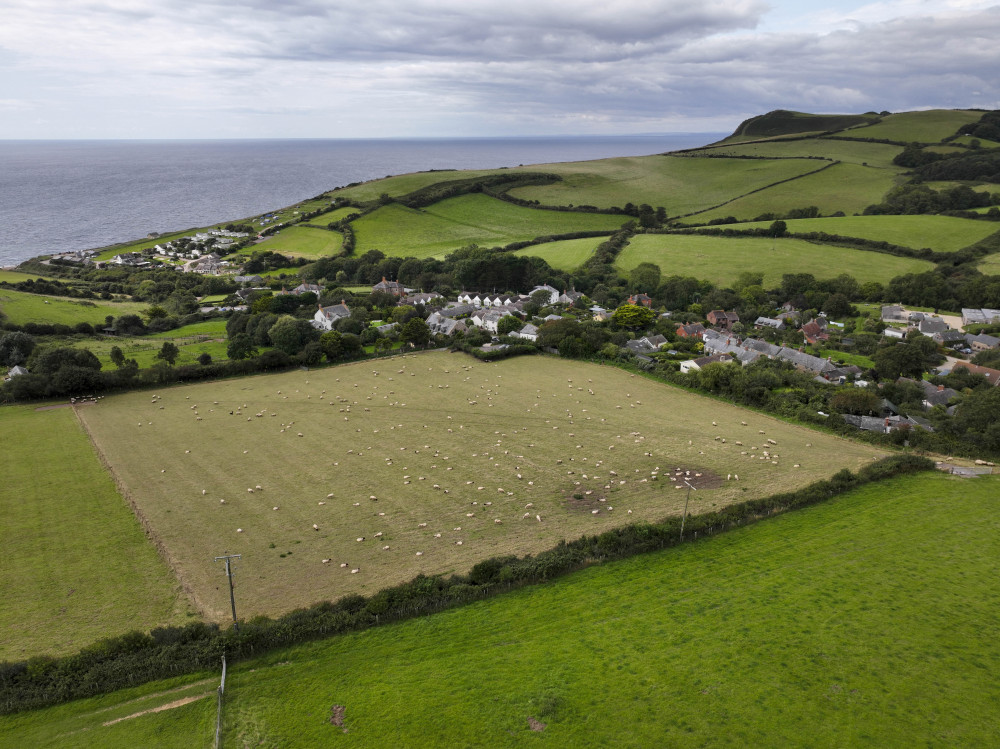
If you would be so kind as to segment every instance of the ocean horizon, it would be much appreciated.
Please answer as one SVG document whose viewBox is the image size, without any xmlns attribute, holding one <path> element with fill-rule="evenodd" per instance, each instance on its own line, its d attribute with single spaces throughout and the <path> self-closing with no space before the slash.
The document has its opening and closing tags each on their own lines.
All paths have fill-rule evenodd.
<svg viewBox="0 0 1000 749">
<path fill-rule="evenodd" d="M 497 138 L 264 139 L 188 140 L 0 140 L 0 266 L 12 266 L 38 255 L 100 247 L 141 238 L 152 232 L 166 233 L 224 221 L 235 221 L 279 208 L 352 183 L 410 172 L 455 169 L 485 169 L 624 156 L 639 156 L 698 147 L 725 137 L 726 133 L 673 133 L 613 136 L 513 136 Z"/>
</svg>

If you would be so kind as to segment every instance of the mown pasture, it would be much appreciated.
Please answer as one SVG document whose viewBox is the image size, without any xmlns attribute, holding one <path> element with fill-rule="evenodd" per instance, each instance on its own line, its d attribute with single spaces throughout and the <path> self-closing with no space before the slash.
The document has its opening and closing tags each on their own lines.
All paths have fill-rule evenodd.
<svg viewBox="0 0 1000 749">
<path fill-rule="evenodd" d="M 697 213 L 690 220 L 706 221 L 733 216 L 740 220 L 751 220 L 758 216 L 771 213 L 782 215 L 793 209 L 816 206 L 823 215 L 841 211 L 849 214 L 862 212 L 868 205 L 880 202 L 887 191 L 893 187 L 896 174 L 894 170 L 866 167 L 855 164 L 843 163 L 831 166 L 823 171 L 769 187 L 758 192 L 747 194 L 748 190 L 739 192 L 744 196 L 713 209 Z M 812 160 L 812 164 L 823 163 Z"/>
<path fill-rule="evenodd" d="M 995 508 L 1000 480 L 928 474 L 891 480 L 683 547 L 607 564 L 447 612 L 284 650 L 229 669 L 224 724 L 225 745 L 314 746 L 335 742 L 352 747 L 399 745 L 521 746 L 533 740 L 560 746 L 989 746 L 1000 731 L 1000 688 L 991 667 L 1000 657 L 994 602 L 1000 594 L 1000 523 Z M 210 691 L 214 680 L 197 675 L 0 720 L 0 747 L 138 745 L 162 735 L 165 747 L 182 737 L 195 746 L 211 738 L 213 703 L 207 699 L 103 727 L 102 722 Z M 329 723 L 334 705 L 343 706 L 343 729 Z"/>
<path fill-rule="evenodd" d="M 224 381 L 115 396 L 81 412 L 100 449 L 174 561 L 175 571 L 194 593 L 198 607 L 213 621 L 226 618 L 229 604 L 211 557 L 225 551 L 242 554 L 238 599 L 242 614 L 274 613 L 351 593 L 370 593 L 421 574 L 464 572 L 482 558 L 547 549 L 560 541 L 641 519 L 654 520 L 682 510 L 684 497 L 668 474 L 678 467 L 713 479 L 692 497 L 693 512 L 802 485 L 844 467 L 857 468 L 877 454 L 875 450 L 630 375 L 616 368 L 530 356 L 487 365 L 461 354 L 435 352 L 315 370 Z"/>
<path fill-rule="evenodd" d="M 308 220 L 307 225 L 319 226 L 324 228 L 330 223 L 341 220 L 351 215 L 359 212 L 357 208 L 348 206 L 327 212 Z"/>
<path fill-rule="evenodd" d="M 66 654 L 100 639 L 138 629 L 186 622 L 187 600 L 103 468 L 71 408 L 61 407 L 43 410 L 22 406 L 0 407 L 0 429 L 4 467 L 0 491 L 0 543 L 5 559 L 0 568 L 0 587 L 5 599 L 0 611 L 0 660 L 19 660 L 40 654 Z"/>
<path fill-rule="evenodd" d="M 54 277 L 41 275 L 34 273 L 17 271 L 5 270 L 0 269 L 0 282 L 14 283 L 18 283 L 30 280 L 53 280 Z"/>
<path fill-rule="evenodd" d="M 361 202 L 377 200 L 384 194 L 394 197 L 399 197 L 436 183 L 500 173 L 507 170 L 488 169 L 484 170 L 441 170 L 417 172 L 387 177 L 362 183 L 358 185 L 333 191 L 331 194 L 337 197 L 346 197 Z"/>
<path fill-rule="evenodd" d="M 886 116 L 879 123 L 854 129 L 838 135 L 849 138 L 871 138 L 891 140 L 903 143 L 938 143 L 944 138 L 955 133 L 962 125 L 978 121 L 982 115 L 982 111 L 956 110 L 927 110 L 897 113 Z"/>
<path fill-rule="evenodd" d="M 648 234 L 633 236 L 617 258 L 615 266 L 626 273 L 641 263 L 648 262 L 659 266 L 664 276 L 677 275 L 706 279 L 724 287 L 732 284 L 743 271 L 763 273 L 765 288 L 780 284 L 782 274 L 803 272 L 805 268 L 819 279 L 833 278 L 845 272 L 859 279 L 886 282 L 898 275 L 933 270 L 933 264 L 926 261 L 793 239 L 778 239 L 751 237 L 730 237 L 675 234 Z"/>
<path fill-rule="evenodd" d="M 116 346 L 120 348 L 127 359 L 135 359 L 140 369 L 147 369 L 161 360 L 156 357 L 165 340 L 172 340 L 180 351 L 174 364 L 180 366 L 198 363 L 198 357 L 206 353 L 210 355 L 213 361 L 224 361 L 228 359 L 227 346 L 224 333 L 221 339 L 207 336 L 172 339 L 168 338 L 156 339 L 152 337 L 118 337 L 94 340 L 90 339 L 72 341 L 68 344 L 78 348 L 86 348 L 93 352 L 101 363 L 102 369 L 111 370 L 115 368 L 111 358 L 111 349 Z"/>
<path fill-rule="evenodd" d="M 119 316 L 127 314 L 139 314 L 149 305 L 135 302 L 78 299 L 36 294 L 0 288 L 0 311 L 12 323 L 22 325 L 28 322 L 73 325 L 82 322 L 103 326 L 107 315 Z"/>
<path fill-rule="evenodd" d="M 539 257 L 545 260 L 551 268 L 570 271 L 577 269 L 591 256 L 598 245 L 604 240 L 600 238 L 585 238 L 581 239 L 562 240 L 530 246 L 522 250 L 518 250 L 515 254 L 519 255 Z"/>
<path fill-rule="evenodd" d="M 604 208 L 623 206 L 628 202 L 638 205 L 645 203 L 655 207 L 664 206 L 670 215 L 681 215 L 705 209 L 759 188 L 812 171 L 823 165 L 813 160 L 738 160 L 656 155 L 652 156 L 605 159 L 594 161 L 540 165 L 531 169 L 563 175 L 563 181 L 549 185 L 523 187 L 510 190 L 512 196 L 552 205 L 589 204 Z"/>
<path fill-rule="evenodd" d="M 343 235 L 339 232 L 307 225 L 298 225 L 282 229 L 281 231 L 256 245 L 254 249 L 258 251 L 271 251 L 294 257 L 304 257 L 310 259 L 336 255 L 342 251 Z"/>
<path fill-rule="evenodd" d="M 856 142 L 819 138 L 804 139 L 783 141 L 779 140 L 732 144 L 705 149 L 706 155 L 723 156 L 747 156 L 781 158 L 800 157 L 798 158 L 822 157 L 848 163 L 863 164 L 878 167 L 891 167 L 892 159 L 903 149 L 899 146 L 877 143 Z"/>
<path fill-rule="evenodd" d="M 821 232 L 890 243 L 915 249 L 930 248 L 938 252 L 953 252 L 973 244 L 998 231 L 1000 225 L 985 221 L 937 215 L 877 215 L 873 216 L 852 216 L 786 220 L 787 230 L 791 233 Z M 737 230 L 769 227 L 772 221 L 730 224 L 723 227 Z"/>
<path fill-rule="evenodd" d="M 383 206 L 353 222 L 357 255 L 375 248 L 392 256 L 420 257 L 443 256 L 449 252 L 471 244 L 489 247 L 533 239 L 540 236 L 563 234 L 578 231 L 606 231 L 610 234 L 627 220 L 627 216 L 554 211 L 526 208 L 481 194 L 471 194 L 444 200 L 422 209 L 412 209 L 396 203 Z"/>
<path fill-rule="evenodd" d="M 986 275 L 1000 275 L 1000 254 L 995 253 L 995 254 L 988 255 L 977 265 L 977 269 L 982 273 Z"/>
</svg>

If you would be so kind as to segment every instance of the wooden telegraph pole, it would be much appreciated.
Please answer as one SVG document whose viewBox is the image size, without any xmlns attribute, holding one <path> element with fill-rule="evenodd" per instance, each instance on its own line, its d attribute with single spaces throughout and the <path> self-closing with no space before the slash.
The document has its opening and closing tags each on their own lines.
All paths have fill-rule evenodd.
<svg viewBox="0 0 1000 749">
<path fill-rule="evenodd" d="M 229 588 L 234 626 L 234 631 L 238 632 L 238 624 L 236 612 L 233 584 L 233 578 L 231 562 L 234 559 L 241 559 L 241 554 L 227 555 L 216 557 L 215 560 L 217 562 L 221 560 L 225 560 L 225 571 L 228 578 Z"/>
</svg>

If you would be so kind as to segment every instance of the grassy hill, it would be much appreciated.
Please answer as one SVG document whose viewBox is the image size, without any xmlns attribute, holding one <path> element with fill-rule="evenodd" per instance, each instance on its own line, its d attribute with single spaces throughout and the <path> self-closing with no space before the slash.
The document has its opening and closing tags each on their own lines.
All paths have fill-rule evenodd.
<svg viewBox="0 0 1000 749">
<path fill-rule="evenodd" d="M 287 227 L 254 247 L 259 251 L 269 250 L 293 257 L 303 257 L 311 259 L 339 254 L 342 248 L 343 235 L 339 232 L 306 225 Z"/>
<path fill-rule="evenodd" d="M 31 322 L 72 325 L 81 322 L 104 326 L 106 315 L 120 316 L 127 314 L 138 314 L 149 305 L 127 301 L 111 301 L 78 299 L 35 294 L 9 289 L 0 288 L 0 311 L 10 322 L 20 325 Z"/>
<path fill-rule="evenodd" d="M 846 216 L 842 217 L 786 220 L 788 231 L 792 233 L 819 232 L 886 242 L 915 249 L 927 247 L 939 252 L 954 252 L 975 243 L 996 232 L 998 227 L 996 223 L 945 216 L 927 215 L 908 216 Z M 771 225 L 771 221 L 732 224 L 724 227 L 734 229 L 765 228 Z"/>
<path fill-rule="evenodd" d="M 557 746 L 886 746 L 988 746 L 1000 730 L 995 706 L 1000 692 L 989 665 L 1000 658 L 1000 638 L 991 606 L 1000 592 L 1000 523 L 994 509 L 998 478 L 959 479 L 939 474 L 897 479 L 691 545 L 587 569 L 546 585 L 535 586 L 440 614 L 289 649 L 231 668 L 226 687 L 225 744 L 301 747 L 333 743 L 354 747 L 397 745 L 519 746 L 540 741 Z M 180 746 L 207 743 L 213 732 L 213 680 L 198 675 L 0 720 L 0 747 L 137 745 Z M 331 708 L 343 705 L 343 728 L 330 724 Z M 170 703 L 178 707 L 105 724 Z"/>
<path fill-rule="evenodd" d="M 792 239 L 777 239 L 749 237 L 723 237 L 671 234 L 635 235 L 616 260 L 616 266 L 626 273 L 644 261 L 659 265 L 664 276 L 679 275 L 707 279 L 723 287 L 732 284 L 742 271 L 763 272 L 765 286 L 777 285 L 785 273 L 808 272 L 821 279 L 833 278 L 842 273 L 849 273 L 856 278 L 886 282 L 895 276 L 907 273 L 918 273 L 933 269 L 931 262 Z"/>
<path fill-rule="evenodd" d="M 497 246 L 544 236 L 580 231 L 606 231 L 610 234 L 624 223 L 628 217 L 600 214 L 547 211 L 522 207 L 480 194 L 475 194 L 446 199 L 423 209 L 413 209 L 394 202 L 353 221 L 358 255 L 370 249 L 378 249 L 389 255 L 420 257 L 441 256 L 467 245 Z"/>
<path fill-rule="evenodd" d="M 516 251 L 517 255 L 531 256 L 543 258 L 552 268 L 571 271 L 580 267 L 593 253 L 602 240 L 601 238 L 584 238 L 582 239 L 563 240 L 535 245 Z"/>
<path fill-rule="evenodd" d="M 762 138 L 840 130 L 869 124 L 879 120 L 878 115 L 826 114 L 813 114 L 784 110 L 775 110 L 766 114 L 751 118 L 741 123 L 731 137 L 735 139 Z"/>
<path fill-rule="evenodd" d="M 956 110 L 929 110 L 890 114 L 877 123 L 840 134 L 845 137 L 886 139 L 903 143 L 938 143 L 944 138 L 954 134 L 963 125 L 978 121 L 982 115 L 982 111 Z"/>
</svg>

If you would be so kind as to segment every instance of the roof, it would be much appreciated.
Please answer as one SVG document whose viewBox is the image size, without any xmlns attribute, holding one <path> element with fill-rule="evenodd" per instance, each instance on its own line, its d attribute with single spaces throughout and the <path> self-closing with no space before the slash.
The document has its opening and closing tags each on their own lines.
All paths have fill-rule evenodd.
<svg viewBox="0 0 1000 749">
<path fill-rule="evenodd" d="M 1000 382 L 1000 370 L 989 368 L 965 362 L 956 362 L 952 369 L 953 374 L 958 368 L 964 368 L 976 374 L 980 374 L 984 376 L 990 384 L 997 386 Z"/>
</svg>

